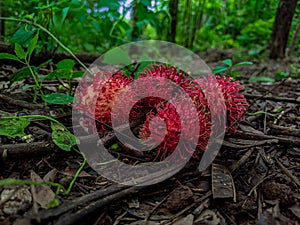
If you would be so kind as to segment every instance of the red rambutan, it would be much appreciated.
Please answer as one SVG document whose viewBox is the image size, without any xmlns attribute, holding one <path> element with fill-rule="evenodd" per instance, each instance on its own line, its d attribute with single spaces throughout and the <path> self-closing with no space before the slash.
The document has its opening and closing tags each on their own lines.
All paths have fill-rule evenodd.
<svg viewBox="0 0 300 225">
<path fill-rule="evenodd" d="M 115 99 L 118 94 L 132 81 L 131 77 L 125 75 L 121 72 L 99 72 L 94 76 L 90 82 L 90 77 L 86 76 L 80 83 L 79 88 L 77 92 L 77 101 L 75 107 L 75 109 L 82 111 L 88 118 L 83 118 L 83 126 L 88 128 L 92 128 L 93 131 L 96 131 L 92 124 L 93 124 L 92 120 L 95 119 L 97 126 L 97 131 L 103 131 L 107 130 L 112 126 L 111 121 L 111 112 L 114 105 Z"/>
<path fill-rule="evenodd" d="M 238 81 L 232 81 L 227 77 L 221 77 L 212 75 L 208 75 L 192 81 L 185 77 L 183 79 L 179 79 L 179 85 L 183 87 L 183 88 L 193 101 L 198 111 L 199 124 L 195 124 L 193 118 L 190 118 L 189 105 L 182 101 L 181 107 L 183 107 L 185 112 L 184 116 L 189 119 L 189 128 L 191 129 L 198 125 L 200 129 L 198 137 L 198 149 L 206 150 L 212 127 L 212 116 L 219 118 L 220 120 L 227 114 L 226 131 L 229 133 L 235 131 L 238 125 L 238 123 L 243 117 L 248 105 L 244 96 L 238 93 L 243 88 Z M 140 133 L 141 139 L 147 139 L 150 133 L 152 140 L 148 140 L 149 143 L 156 143 L 155 138 L 156 136 L 158 141 L 161 134 L 160 127 L 163 127 L 162 123 L 166 124 L 165 138 L 158 148 L 158 155 L 162 159 L 171 154 L 174 150 L 178 142 L 179 138 L 185 138 L 192 130 L 181 130 L 180 122 L 180 118 L 176 112 L 176 109 L 169 103 L 156 105 L 157 114 L 149 113 L 147 114 L 146 121 Z M 168 75 L 156 73 L 153 73 L 153 70 L 146 70 L 144 74 L 149 73 L 149 76 L 153 76 L 168 77 Z M 187 144 L 184 149 L 187 153 L 193 151 Z M 160 118 L 160 120 L 155 120 L 154 122 L 149 122 L 156 117 Z M 164 72 L 164 70 L 160 70 L 156 67 L 155 72 L 159 71 Z M 193 156 L 198 156 L 197 151 Z M 209 106 L 208 102 L 214 103 Z M 212 111 L 215 115 L 210 115 Z M 151 128 L 148 125 L 152 123 Z M 213 106 L 213 110 L 209 108 Z M 173 156 L 177 159 L 178 156 Z M 189 139 L 185 141 L 188 143 Z"/>
<path fill-rule="evenodd" d="M 133 120 L 143 114 L 145 117 L 145 121 L 140 131 L 140 138 L 144 140 L 151 146 L 158 146 L 157 158 L 163 159 L 173 153 L 177 145 L 179 140 L 185 140 L 184 149 L 180 150 L 191 154 L 195 151 L 189 145 L 192 141 L 196 141 L 198 147 L 193 156 L 198 156 L 201 152 L 206 150 L 212 130 L 212 118 L 218 118 L 222 126 L 221 119 L 227 115 L 226 123 L 224 129 L 229 133 L 235 131 L 240 121 L 244 116 L 248 104 L 244 96 L 238 93 L 243 89 L 242 85 L 237 81 L 233 81 L 228 77 L 223 77 L 211 75 L 201 77 L 197 79 L 193 79 L 186 73 L 172 66 L 160 65 L 153 65 L 139 74 L 138 80 L 142 81 L 142 87 L 137 89 L 129 84 L 135 83 L 131 77 L 125 75 L 121 72 L 116 72 L 111 76 L 112 72 L 98 72 L 90 81 L 88 76 L 80 83 L 77 93 L 77 102 L 74 108 L 81 111 L 89 117 L 83 120 L 83 126 L 93 128 L 91 120 L 96 119 L 97 131 L 105 131 L 112 126 L 112 108 L 117 105 L 118 117 L 122 117 L 120 121 L 126 119 L 126 115 L 121 113 L 132 106 L 130 113 L 129 119 Z M 195 118 L 195 114 L 190 105 L 191 100 L 197 111 L 198 118 Z M 155 97 L 157 92 L 162 92 L 166 98 Z M 183 113 L 185 124 L 183 125 L 178 110 Z M 175 160 L 180 160 L 180 154 L 184 152 L 177 151 L 179 154 L 175 155 Z M 180 90 L 185 92 L 189 97 L 189 101 L 187 101 Z M 121 98 L 117 98 L 123 90 L 127 90 L 126 95 L 121 95 Z M 163 80 L 168 80 L 173 82 L 175 86 L 169 85 Z M 196 137 L 190 137 L 197 131 Z M 173 99 L 170 103 L 165 99 Z M 150 94 L 146 97 L 143 97 L 145 93 Z M 174 101 L 177 108 L 173 105 Z"/>
</svg>

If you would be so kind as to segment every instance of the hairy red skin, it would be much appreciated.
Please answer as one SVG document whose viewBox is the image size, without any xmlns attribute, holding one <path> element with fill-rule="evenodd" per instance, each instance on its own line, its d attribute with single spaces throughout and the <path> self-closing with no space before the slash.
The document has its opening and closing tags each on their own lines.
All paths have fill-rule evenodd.
<svg viewBox="0 0 300 225">
<path fill-rule="evenodd" d="M 211 109 L 209 108 L 208 101 L 213 103 L 212 105 L 215 116 L 222 118 L 222 116 L 227 115 L 226 126 L 225 128 L 227 133 L 231 133 L 235 131 L 240 122 L 243 118 L 248 104 L 243 95 L 239 94 L 239 91 L 243 89 L 242 85 L 237 81 L 232 81 L 230 77 L 223 77 L 211 75 L 201 77 L 197 80 L 191 80 L 187 78 L 179 79 L 178 85 L 179 85 L 187 92 L 197 108 L 198 112 L 199 125 L 200 131 L 198 137 L 198 147 L 193 156 L 196 157 L 200 154 L 201 150 L 205 152 L 211 132 L 212 123 L 211 114 Z M 189 137 L 190 130 L 181 130 L 180 123 L 180 119 L 174 107 L 169 103 L 156 105 L 156 109 L 157 113 L 148 113 L 144 125 L 141 130 L 140 135 L 141 139 L 147 139 L 151 133 L 152 135 L 152 140 L 148 140 L 149 143 L 156 143 L 155 137 L 160 140 L 161 131 L 159 129 L 165 122 L 166 126 L 165 140 L 158 147 L 158 158 L 163 159 L 173 153 L 177 145 L 180 135 Z M 164 65 L 162 68 L 153 70 L 147 70 L 148 76 L 164 76 L 168 78 L 169 74 L 157 75 L 157 71 L 164 72 Z M 182 107 L 186 107 L 185 112 L 185 117 L 190 119 L 190 128 L 196 126 L 194 121 L 189 114 L 189 108 L 183 104 Z M 155 116 L 162 120 L 156 120 L 151 125 L 151 131 L 149 126 L 150 122 Z M 183 151 L 192 152 L 188 145 L 187 145 Z M 181 156 L 174 156 L 176 160 Z M 226 109 L 224 107 L 223 101 L 225 103 Z"/>
<path fill-rule="evenodd" d="M 75 109 L 79 110 L 89 117 L 83 120 L 83 125 L 88 128 L 93 128 L 94 133 L 96 131 L 93 126 L 92 119 L 95 118 L 97 126 L 97 131 L 102 132 L 108 130 L 112 125 L 111 121 L 112 113 L 112 109 L 116 97 L 126 86 L 132 82 L 132 78 L 123 74 L 122 72 L 115 72 L 117 73 L 109 72 L 98 72 L 92 79 L 91 81 L 87 81 L 89 77 L 85 77 L 85 80 L 80 83 L 80 91 L 78 95 L 77 103 Z M 95 107 L 91 107 L 94 103 Z"/>
</svg>

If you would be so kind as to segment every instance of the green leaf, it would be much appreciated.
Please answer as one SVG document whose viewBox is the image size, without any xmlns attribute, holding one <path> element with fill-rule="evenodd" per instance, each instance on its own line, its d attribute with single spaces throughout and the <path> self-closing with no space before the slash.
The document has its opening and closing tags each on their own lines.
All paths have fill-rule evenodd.
<svg viewBox="0 0 300 225">
<path fill-rule="evenodd" d="M 216 66 L 213 70 L 214 73 L 216 74 L 226 71 L 228 68 L 225 66 Z"/>
<path fill-rule="evenodd" d="M 46 79 L 51 80 L 59 78 L 62 79 L 71 79 L 72 77 L 72 72 L 68 70 L 61 70 L 57 69 L 50 73 L 44 78 L 42 79 L 44 80 Z"/>
<path fill-rule="evenodd" d="M 268 77 L 261 77 L 251 76 L 249 80 L 249 82 L 254 82 L 252 83 L 257 82 L 264 82 L 273 83 L 276 81 L 272 78 Z"/>
<path fill-rule="evenodd" d="M 107 52 L 104 56 L 103 63 L 115 65 L 120 65 L 120 64 L 125 66 L 131 64 L 131 60 L 128 54 L 126 53 L 121 49 L 117 47 Z"/>
<path fill-rule="evenodd" d="M 241 62 L 234 65 L 235 66 L 249 65 L 253 65 L 253 62 L 247 61 L 245 62 Z"/>
<path fill-rule="evenodd" d="M 84 71 L 75 71 L 74 73 L 73 71 L 72 78 L 78 78 L 83 76 L 84 75 Z"/>
<path fill-rule="evenodd" d="M 76 7 L 78 6 L 74 5 L 74 3 L 77 4 L 74 2 L 77 2 L 77 1 L 72 1 L 70 4 L 70 12 L 68 13 L 72 14 L 73 17 L 75 17 L 83 24 L 85 23 L 87 15 L 86 10 L 87 9 L 80 4 L 83 4 L 78 2 L 78 3 L 80 6 Z M 103 0 L 102 2 L 104 2 Z"/>
<path fill-rule="evenodd" d="M 146 6 L 142 3 L 137 3 L 136 6 L 136 14 L 137 22 L 143 22 L 145 20 L 147 15 L 148 15 L 149 11 L 147 7 L 148 6 Z"/>
<path fill-rule="evenodd" d="M 0 59 L 8 59 L 17 61 L 22 62 L 19 58 L 14 55 L 7 53 L 0 53 Z"/>
<path fill-rule="evenodd" d="M 54 208 L 60 205 L 60 203 L 58 199 L 55 198 L 51 200 L 48 204 L 48 209 L 53 208 Z"/>
<path fill-rule="evenodd" d="M 41 96 L 42 100 L 50 104 L 68 104 L 73 102 L 74 98 L 74 97 L 68 95 L 63 93 L 50 93 L 52 94 L 43 95 Z"/>
<path fill-rule="evenodd" d="M 33 88 L 37 85 L 31 84 L 33 85 L 26 85 L 22 86 L 22 90 L 26 90 L 30 88 Z"/>
<path fill-rule="evenodd" d="M 42 77 L 40 77 L 41 82 L 42 81 L 47 80 L 51 80 L 56 79 L 57 73 L 58 73 L 57 70 L 54 70 L 54 71 Z"/>
<path fill-rule="evenodd" d="M 229 66 L 232 66 L 232 60 L 230 59 L 226 59 L 222 61 L 223 63 Z"/>
<path fill-rule="evenodd" d="M 148 66 L 153 64 L 153 61 L 144 61 L 140 63 L 138 68 L 137 68 L 136 72 L 134 76 L 134 79 L 137 79 L 139 75 L 140 72 L 144 71 L 145 68 L 148 67 Z"/>
<path fill-rule="evenodd" d="M 55 144 L 60 148 L 65 151 L 70 151 L 73 146 L 79 144 L 79 140 L 71 133 L 67 130 L 65 130 L 61 127 L 51 122 L 52 135 L 52 139 Z"/>
<path fill-rule="evenodd" d="M 235 78 L 239 77 L 240 73 L 237 71 L 232 71 L 232 77 Z"/>
<path fill-rule="evenodd" d="M 55 70 L 47 75 L 47 76 L 43 78 L 43 80 L 45 79 L 52 80 L 57 78 L 64 79 L 69 79 L 82 77 L 84 75 L 84 71 L 75 71 L 75 72 L 64 69 L 61 70 L 57 69 L 59 70 Z"/>
<path fill-rule="evenodd" d="M 30 123 L 30 121 L 25 118 L 21 118 L 12 118 L 6 119 L 0 118 L 0 135 L 1 135 L 14 138 L 18 136 L 21 137 L 26 135 L 24 131 L 24 130 Z"/>
<path fill-rule="evenodd" d="M 151 0 L 140 0 L 141 3 L 146 6 L 149 7 L 151 6 Z"/>
<path fill-rule="evenodd" d="M 29 61 L 30 59 L 30 58 L 34 49 L 35 49 L 37 43 L 38 37 L 38 32 L 31 40 L 29 44 L 27 52 L 27 57 Z"/>
<path fill-rule="evenodd" d="M 18 43 L 21 45 L 27 45 L 37 32 L 38 30 L 35 28 L 31 26 L 26 25 L 19 28 L 13 35 L 11 39 L 11 43 L 13 44 Z"/>
<path fill-rule="evenodd" d="M 111 10 L 114 11 L 119 9 L 120 5 L 121 4 L 117 1 L 119 0 L 113 0 L 105 1 L 101 0 L 103 1 L 98 1 L 98 6 L 99 8 L 103 7 L 107 7 Z"/>
<path fill-rule="evenodd" d="M 31 76 L 31 73 L 28 67 L 24 68 L 11 75 L 9 79 L 10 83 L 9 85 L 11 86 L 14 82 L 21 81 L 23 80 L 29 76 Z M 33 69 L 34 69 L 34 67 L 30 67 Z"/>
<path fill-rule="evenodd" d="M 62 60 L 56 64 L 56 67 L 59 69 L 67 69 L 72 70 L 75 64 L 75 61 L 71 59 L 66 59 Z"/>
<path fill-rule="evenodd" d="M 19 59 L 25 59 L 26 55 L 26 54 L 23 48 L 20 44 L 16 43 L 15 44 L 15 48 L 14 50 L 16 54 Z"/>
<path fill-rule="evenodd" d="M 40 64 L 38 67 L 41 68 L 45 65 L 53 61 L 51 60 L 53 59 L 50 59 Z"/>
<path fill-rule="evenodd" d="M 274 76 L 275 80 L 281 80 L 289 76 L 289 72 L 287 71 L 288 72 L 281 71 L 283 70 L 278 69 L 275 74 Z"/>
<path fill-rule="evenodd" d="M 115 144 L 111 145 L 110 149 L 115 151 L 120 150 L 120 147 L 118 143 L 113 143 Z"/>
<path fill-rule="evenodd" d="M 66 7 L 62 9 L 55 8 L 57 9 L 54 11 L 53 20 L 54 26 L 60 29 L 61 29 L 62 26 L 65 20 L 69 10 L 69 7 Z"/>
</svg>

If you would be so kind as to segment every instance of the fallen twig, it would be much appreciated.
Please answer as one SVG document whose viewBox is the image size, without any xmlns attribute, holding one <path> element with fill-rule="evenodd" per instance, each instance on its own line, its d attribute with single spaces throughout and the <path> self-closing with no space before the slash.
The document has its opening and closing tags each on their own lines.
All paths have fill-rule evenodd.
<svg viewBox="0 0 300 225">
<path fill-rule="evenodd" d="M 32 218 L 35 220 L 39 220 L 43 221 L 51 219 L 54 217 L 57 217 L 67 212 L 90 202 L 96 201 L 101 198 L 105 196 L 111 195 L 119 191 L 130 188 L 128 186 L 120 185 L 112 185 L 104 189 L 98 190 L 89 194 L 83 196 L 78 198 L 76 198 L 70 201 L 67 201 L 55 208 L 44 210 L 39 213 L 39 218 Z"/>
<path fill-rule="evenodd" d="M 264 100 L 269 100 L 278 102 L 282 101 L 283 102 L 287 102 L 299 104 L 300 102 L 300 100 L 299 100 L 295 98 L 288 98 L 280 97 L 268 96 L 252 94 L 244 93 L 242 94 L 248 99 L 252 99 L 259 100 L 263 99 Z"/>
<path fill-rule="evenodd" d="M 289 135 L 294 136 L 300 137 L 300 129 L 295 129 L 290 127 L 286 127 L 273 124 L 274 123 L 269 123 L 269 127 L 271 128 L 271 132 L 277 134 Z"/>
<path fill-rule="evenodd" d="M 0 146 L 0 159 L 5 159 L 10 158 L 8 159 L 33 156 L 35 155 L 48 154 L 56 147 L 50 145 L 52 145 L 52 144 L 48 142 L 32 142 L 34 143 L 29 143 L 11 144 L 7 144 Z"/>
<path fill-rule="evenodd" d="M 56 225 L 70 225 L 77 224 L 84 218 L 100 208 L 116 200 L 129 195 L 136 193 L 141 189 L 144 187 L 130 187 L 115 193 L 107 196 L 91 203 L 72 214 L 65 214 L 59 218 L 57 222 L 53 223 Z"/>
<path fill-rule="evenodd" d="M 294 181 L 298 186 L 299 187 L 300 187 L 300 183 L 299 179 L 290 172 L 277 158 L 275 158 L 276 162 L 284 173 Z"/>
<path fill-rule="evenodd" d="M 273 139 L 278 140 L 278 143 L 283 144 L 289 144 L 295 146 L 300 146 L 300 139 L 298 138 L 292 137 L 292 138 L 281 136 L 277 136 L 261 134 L 249 132 L 241 131 L 236 131 L 234 135 L 236 137 L 240 137 L 249 139 L 254 140 L 260 140 Z"/>
<path fill-rule="evenodd" d="M 7 104 L 12 105 L 18 106 L 29 109 L 36 109 L 45 108 L 45 105 L 38 104 L 34 104 L 21 100 L 17 100 L 2 94 L 0 94 L 0 99 L 6 102 Z"/>
</svg>

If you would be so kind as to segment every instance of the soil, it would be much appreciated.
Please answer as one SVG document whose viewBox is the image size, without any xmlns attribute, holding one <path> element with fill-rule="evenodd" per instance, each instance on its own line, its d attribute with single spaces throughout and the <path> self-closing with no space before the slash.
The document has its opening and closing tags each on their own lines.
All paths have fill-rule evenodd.
<svg viewBox="0 0 300 225">
<path fill-rule="evenodd" d="M 300 68 L 300 59 L 291 59 L 281 61 L 263 60 L 256 60 L 254 65 L 236 68 L 241 73 L 237 79 L 241 81 L 245 88 L 243 92 L 250 105 L 245 119 L 240 125 L 237 132 L 225 137 L 222 147 L 213 163 L 205 170 L 200 172 L 196 169 L 200 161 L 193 159 L 177 174 L 160 183 L 144 187 L 132 187 L 118 185 L 96 173 L 89 165 L 85 165 L 69 194 L 56 193 L 57 188 L 49 185 L 20 185 L 10 184 L 3 186 L 2 180 L 9 178 L 14 179 L 60 183 L 67 188 L 83 162 L 82 156 L 74 151 L 61 151 L 51 140 L 51 129 L 49 121 L 42 119 L 33 119 L 25 131 L 27 138 L 11 138 L 0 135 L 0 224 L 6 225 L 47 224 L 133 224 L 137 225 L 148 224 L 193 224 L 197 225 L 208 224 L 300 224 L 300 79 L 292 76 L 274 82 L 248 82 L 251 75 L 273 77 L 279 69 L 287 72 L 291 63 Z M 39 98 L 38 104 L 32 103 L 33 93 L 28 90 L 23 90 L 22 86 L 34 83 L 31 78 L 27 78 L 8 87 L 9 76 L 21 67 L 13 64 L 1 64 L 0 69 L 0 116 L 25 115 L 47 115 L 57 119 L 72 131 L 72 106 L 51 105 L 46 107 Z M 212 68 L 222 59 L 230 57 L 231 52 L 217 51 L 202 56 Z M 125 150 L 121 158 L 124 162 L 131 163 L 142 156 Z M 49 90 L 57 91 L 60 81 L 55 81 L 42 84 Z M 53 204 L 53 198 L 59 202 L 57 207 L 49 208 L 49 203 Z M 43 72 L 48 73 L 52 68 L 45 68 Z M 72 85 L 77 86 L 75 81 Z"/>
</svg>

